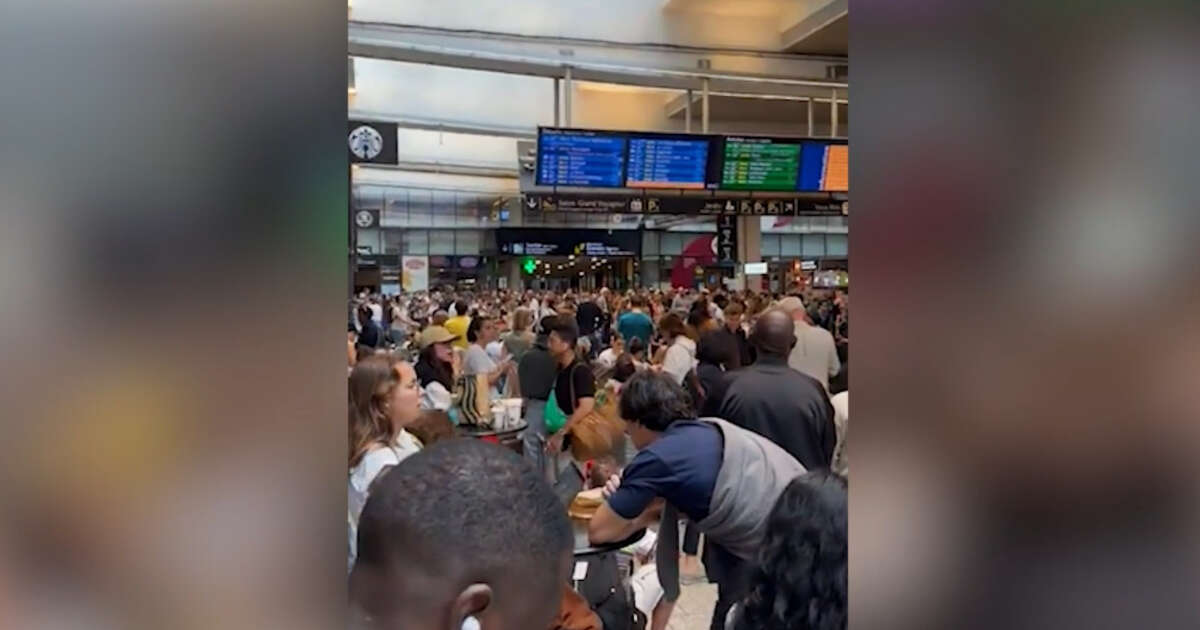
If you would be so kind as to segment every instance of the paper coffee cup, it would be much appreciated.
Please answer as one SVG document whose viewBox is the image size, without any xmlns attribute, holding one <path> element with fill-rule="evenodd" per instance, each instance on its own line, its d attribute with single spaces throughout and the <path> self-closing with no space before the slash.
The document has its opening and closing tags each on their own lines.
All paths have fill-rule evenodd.
<svg viewBox="0 0 1200 630">
<path fill-rule="evenodd" d="M 517 398 L 503 400 L 509 426 L 516 426 L 521 422 L 522 406 L 522 399 Z"/>
</svg>

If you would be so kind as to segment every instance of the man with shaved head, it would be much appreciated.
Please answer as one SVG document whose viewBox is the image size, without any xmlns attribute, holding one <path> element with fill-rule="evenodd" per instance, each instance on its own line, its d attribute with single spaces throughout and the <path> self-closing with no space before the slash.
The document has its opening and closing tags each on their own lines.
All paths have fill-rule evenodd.
<svg viewBox="0 0 1200 630">
<path fill-rule="evenodd" d="M 792 316 L 781 309 L 770 309 L 758 318 L 749 339 L 757 351 L 757 361 L 750 366 L 727 374 L 722 384 L 722 391 L 713 393 L 721 397 L 719 417 L 760 434 L 774 442 L 798 460 L 808 471 L 830 467 L 836 440 L 833 409 L 823 386 L 815 379 L 789 367 L 787 358 L 797 344 Z"/>
<path fill-rule="evenodd" d="M 549 626 L 558 608 L 571 563 L 572 531 L 564 508 L 542 476 L 508 449 L 478 440 L 462 438 L 439 442 L 404 460 L 379 480 L 363 510 L 358 529 L 357 560 L 350 576 L 351 627 L 414 630 L 541 630 Z"/>
</svg>

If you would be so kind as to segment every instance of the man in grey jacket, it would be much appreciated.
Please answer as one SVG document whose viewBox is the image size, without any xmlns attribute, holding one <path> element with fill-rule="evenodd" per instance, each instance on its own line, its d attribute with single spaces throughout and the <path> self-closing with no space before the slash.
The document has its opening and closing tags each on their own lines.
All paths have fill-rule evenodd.
<svg viewBox="0 0 1200 630">
<path fill-rule="evenodd" d="M 790 367 L 815 379 L 828 391 L 829 387 L 829 380 L 838 374 L 841 368 L 840 360 L 837 354 L 835 340 L 829 331 L 814 325 L 809 321 L 803 301 L 799 297 L 790 296 L 780 301 L 779 308 L 789 315 L 793 320 L 795 343 L 791 348 L 787 361 Z"/>
<path fill-rule="evenodd" d="M 589 523 L 589 539 L 595 543 L 618 541 L 655 522 L 660 522 L 656 565 L 667 602 L 678 598 L 678 520 L 681 513 L 691 519 L 712 544 L 721 548 L 723 561 L 717 576 L 718 598 L 711 628 L 722 628 L 728 607 L 745 595 L 750 565 L 762 543 L 770 510 L 790 481 L 806 471 L 802 465 L 780 447 L 756 433 L 715 418 L 696 418 L 689 395 L 667 376 L 647 370 L 632 377 L 621 390 L 620 415 L 627 420 L 627 431 L 639 452 L 622 474 L 611 477 L 604 491 L 606 500 Z"/>
</svg>

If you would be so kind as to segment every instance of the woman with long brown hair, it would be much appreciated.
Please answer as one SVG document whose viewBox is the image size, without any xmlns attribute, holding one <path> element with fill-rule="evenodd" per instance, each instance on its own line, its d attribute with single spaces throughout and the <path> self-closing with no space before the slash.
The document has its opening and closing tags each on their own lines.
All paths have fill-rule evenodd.
<svg viewBox="0 0 1200 630">
<path fill-rule="evenodd" d="M 695 366 L 696 343 L 691 336 L 695 333 L 689 330 L 683 319 L 673 312 L 664 316 L 659 322 L 659 331 L 668 345 L 662 361 L 662 371 L 670 375 L 676 384 L 682 385 L 686 376 Z"/>
<path fill-rule="evenodd" d="M 420 449 L 420 443 L 403 428 L 418 419 L 420 390 L 413 367 L 390 354 L 383 353 L 370 356 L 358 362 L 349 376 L 349 442 L 348 519 L 350 542 L 350 565 L 355 557 L 358 518 L 366 501 L 371 484 L 381 473 Z"/>
</svg>

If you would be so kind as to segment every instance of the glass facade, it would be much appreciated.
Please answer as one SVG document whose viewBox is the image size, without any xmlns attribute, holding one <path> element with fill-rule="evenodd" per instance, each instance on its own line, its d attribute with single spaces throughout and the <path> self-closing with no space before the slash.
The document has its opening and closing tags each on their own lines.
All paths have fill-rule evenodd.
<svg viewBox="0 0 1200 630">
<path fill-rule="evenodd" d="M 486 239 L 483 231 L 477 230 L 396 229 L 358 229 L 358 246 L 365 253 L 411 255 L 481 255 L 494 254 L 494 245 L 487 245 L 494 239 Z"/>
<path fill-rule="evenodd" d="M 681 279 L 680 265 L 687 264 L 693 273 L 695 261 L 684 261 L 683 252 L 699 238 L 715 234 L 714 217 L 563 212 L 523 211 L 519 197 L 511 193 L 462 191 L 394 185 L 359 184 L 354 187 L 355 208 L 380 210 L 380 226 L 356 229 L 360 253 L 375 254 L 428 256 L 445 264 L 431 267 L 434 279 L 462 282 L 475 277 L 481 286 L 494 286 L 497 277 L 506 275 L 505 258 L 497 251 L 495 229 L 505 227 L 521 227 L 574 229 L 639 230 L 641 253 L 632 270 L 634 278 L 646 285 L 668 284 L 673 276 Z M 847 218 L 840 215 L 787 218 L 762 217 L 761 257 L 786 277 L 791 265 L 800 260 L 844 259 L 848 254 Z M 463 256 L 485 258 L 488 263 L 462 268 L 456 261 Z M 698 274 L 698 281 L 708 277 Z"/>
<path fill-rule="evenodd" d="M 472 228 L 499 227 L 507 221 L 517 204 L 514 196 L 487 192 L 460 191 L 396 186 L 356 185 L 354 189 L 355 208 L 380 210 L 380 223 L 382 228 L 401 228 L 405 227 L 428 228 Z"/>
<path fill-rule="evenodd" d="M 822 267 L 831 264 L 836 267 L 842 267 L 841 259 L 846 257 L 847 235 L 839 233 L 761 233 L 761 260 L 768 262 L 771 272 L 764 285 L 775 290 L 787 285 L 794 266 L 801 260 L 823 261 Z M 712 236 L 713 232 L 644 231 L 642 235 L 642 255 L 638 267 L 638 276 L 644 285 L 649 286 L 669 283 L 685 259 L 682 252 L 698 237 Z M 688 270 L 699 282 L 711 275 L 711 271 L 703 275 L 696 275 L 692 266 Z M 828 217 L 801 217 L 797 221 L 810 219 L 823 220 Z M 829 217 L 837 220 L 842 217 Z"/>
</svg>

